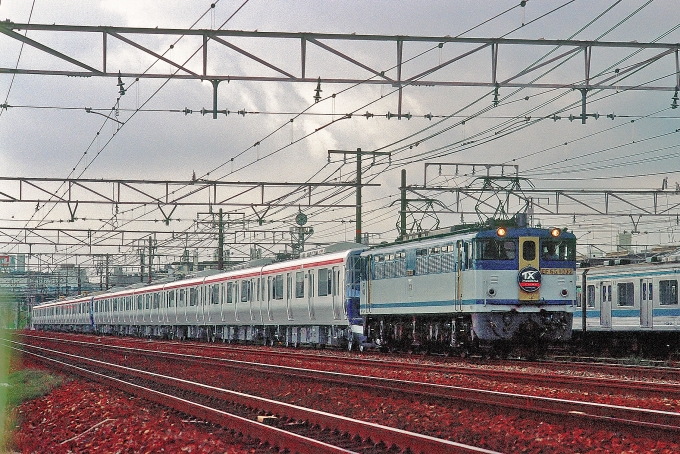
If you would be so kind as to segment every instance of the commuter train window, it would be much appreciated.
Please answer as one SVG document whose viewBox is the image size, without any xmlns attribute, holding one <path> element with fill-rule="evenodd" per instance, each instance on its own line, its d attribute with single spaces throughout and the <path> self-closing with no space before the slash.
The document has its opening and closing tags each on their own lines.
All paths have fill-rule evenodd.
<svg viewBox="0 0 680 454">
<path fill-rule="evenodd" d="M 330 294 L 332 283 L 331 284 L 332 278 L 332 274 L 329 269 L 323 268 L 318 270 L 318 296 L 326 296 Z"/>
<path fill-rule="evenodd" d="M 522 249 L 522 254 L 523 260 L 531 261 L 536 259 L 536 243 L 531 240 L 527 240 L 529 241 L 524 241 Z"/>
<path fill-rule="evenodd" d="M 660 305 L 678 305 L 678 280 L 660 280 L 659 283 L 659 297 Z"/>
<path fill-rule="evenodd" d="M 251 288 L 250 287 L 250 281 L 245 280 L 241 282 L 241 302 L 246 302 L 250 301 Z"/>
<path fill-rule="evenodd" d="M 304 296 L 304 274 L 301 270 L 300 272 L 296 272 L 296 284 L 295 297 L 298 298 L 303 298 Z"/>
<path fill-rule="evenodd" d="M 138 310 L 142 310 L 143 308 L 143 302 L 142 297 L 143 296 L 139 295 L 137 297 L 137 308 Z M 104 308 L 103 310 L 105 310 Z"/>
<path fill-rule="evenodd" d="M 273 280 L 273 298 L 276 300 L 282 300 L 284 296 L 283 285 L 284 277 L 281 273 L 280 275 L 275 276 Z"/>
<path fill-rule="evenodd" d="M 175 290 L 170 290 L 168 294 L 168 307 L 174 307 L 175 303 Z"/>
<path fill-rule="evenodd" d="M 220 302 L 219 298 L 220 296 L 220 284 L 216 284 L 212 286 L 212 299 L 211 303 L 214 304 L 219 304 Z"/>
<path fill-rule="evenodd" d="M 595 308 L 595 286 L 593 285 L 588 285 L 587 288 L 587 307 Z"/>
<path fill-rule="evenodd" d="M 153 296 L 153 309 L 158 309 L 160 306 L 160 297 L 159 293 L 154 293 Z"/>
<path fill-rule="evenodd" d="M 618 301 L 618 306 L 634 306 L 634 283 L 617 283 Z"/>
<path fill-rule="evenodd" d="M 196 306 L 198 303 L 198 289 L 194 287 L 189 289 L 189 305 L 192 306 Z"/>
<path fill-rule="evenodd" d="M 151 305 L 151 296 L 150 294 L 146 294 L 145 296 L 144 294 L 145 304 L 145 309 L 149 310 Z M 110 308 L 110 304 L 109 302 L 109 306 Z"/>
<path fill-rule="evenodd" d="M 228 282 L 227 285 L 227 295 L 226 302 L 229 303 L 233 303 L 233 282 Z"/>
<path fill-rule="evenodd" d="M 178 307 L 185 307 L 186 305 L 186 301 L 185 288 L 184 290 L 183 288 L 178 290 Z"/>
</svg>

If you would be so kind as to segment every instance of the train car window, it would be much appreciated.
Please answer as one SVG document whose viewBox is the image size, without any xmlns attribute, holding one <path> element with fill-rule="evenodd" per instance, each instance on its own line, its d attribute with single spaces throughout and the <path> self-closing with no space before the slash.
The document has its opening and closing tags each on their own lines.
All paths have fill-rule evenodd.
<svg viewBox="0 0 680 454">
<path fill-rule="evenodd" d="M 287 273 L 286 278 L 286 297 L 288 300 L 292 299 L 292 287 L 293 289 L 292 280 L 292 275 L 291 273 Z"/>
<path fill-rule="evenodd" d="M 153 296 L 153 309 L 158 309 L 160 306 L 160 297 L 159 293 L 154 293 Z"/>
<path fill-rule="evenodd" d="M 245 280 L 241 282 L 241 302 L 248 302 L 250 299 L 250 281 Z"/>
<path fill-rule="evenodd" d="M 198 293 L 197 288 L 194 287 L 189 289 L 189 305 L 192 306 L 196 306 L 198 303 Z"/>
<path fill-rule="evenodd" d="M 659 283 L 659 297 L 660 305 L 678 305 L 678 280 L 660 280 Z"/>
<path fill-rule="evenodd" d="M 634 306 L 634 283 L 617 283 L 618 301 L 618 306 Z"/>
<path fill-rule="evenodd" d="M 489 260 L 513 260 L 516 255 L 515 251 L 516 249 L 514 241 L 502 241 L 494 239 L 483 239 L 475 242 L 474 250 L 476 259 Z"/>
<path fill-rule="evenodd" d="M 331 286 L 332 274 L 329 269 L 323 268 L 318 270 L 318 296 L 328 296 L 331 290 Z"/>
<path fill-rule="evenodd" d="M 524 241 L 523 246 L 522 254 L 523 260 L 527 261 L 531 261 L 536 259 L 536 242 L 529 240 L 528 241 Z"/>
<path fill-rule="evenodd" d="M 595 308 L 595 286 L 593 285 L 588 285 L 587 288 L 587 307 Z"/>
<path fill-rule="evenodd" d="M 541 242 L 541 258 L 544 260 L 569 261 L 575 260 L 575 240 L 563 240 L 543 239 Z"/>
<path fill-rule="evenodd" d="M 214 304 L 220 304 L 220 284 L 216 284 L 212 286 L 212 299 L 211 303 Z"/>
<path fill-rule="evenodd" d="M 228 282 L 227 285 L 227 295 L 226 302 L 229 303 L 233 303 L 233 282 Z"/>
<path fill-rule="evenodd" d="M 296 282 L 295 297 L 298 298 L 303 298 L 304 296 L 304 273 L 300 271 L 301 272 L 296 272 Z"/>
<path fill-rule="evenodd" d="M 146 294 L 145 296 L 144 294 L 145 304 L 145 309 L 149 310 L 151 305 L 151 296 L 150 294 Z M 110 308 L 110 303 L 109 306 Z"/>
<path fill-rule="evenodd" d="M 273 295 L 275 300 L 282 300 L 284 296 L 284 287 L 283 283 L 284 281 L 283 277 L 285 277 L 281 274 L 276 276 L 275 275 L 274 282 Z"/>
<path fill-rule="evenodd" d="M 176 291 L 172 290 L 168 292 L 168 307 L 174 307 L 175 305 L 175 292 Z"/>
</svg>

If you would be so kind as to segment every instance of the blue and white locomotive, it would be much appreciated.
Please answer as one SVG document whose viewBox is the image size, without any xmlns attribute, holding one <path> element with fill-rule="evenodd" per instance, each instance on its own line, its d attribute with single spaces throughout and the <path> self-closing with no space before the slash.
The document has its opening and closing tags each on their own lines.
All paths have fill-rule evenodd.
<svg viewBox="0 0 680 454">
<path fill-rule="evenodd" d="M 570 339 L 576 301 L 575 236 L 559 229 L 501 227 L 494 230 L 474 228 L 463 231 L 454 229 L 442 234 L 370 248 L 356 244 L 307 252 L 300 259 L 245 267 L 212 275 L 49 302 L 33 307 L 32 326 L 37 329 L 215 340 L 344 347 L 468 352 L 476 347 L 501 343 L 519 343 L 546 344 Z"/>
<path fill-rule="evenodd" d="M 369 249 L 361 254 L 365 264 L 361 287 L 361 314 L 364 319 L 365 331 L 369 341 L 384 348 L 417 348 L 466 351 L 482 345 L 510 343 L 535 345 L 570 340 L 576 295 L 575 256 L 575 235 L 558 229 L 522 228 L 501 228 L 449 235 Z"/>
</svg>

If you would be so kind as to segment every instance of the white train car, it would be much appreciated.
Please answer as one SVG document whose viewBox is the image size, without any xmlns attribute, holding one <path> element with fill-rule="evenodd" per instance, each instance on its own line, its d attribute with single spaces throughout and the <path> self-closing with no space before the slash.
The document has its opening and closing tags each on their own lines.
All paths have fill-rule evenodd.
<svg viewBox="0 0 680 454">
<path fill-rule="evenodd" d="M 362 333 L 363 327 L 358 317 L 358 256 L 362 249 L 345 245 L 342 251 L 323 253 L 333 249 L 315 251 L 300 259 L 240 269 L 207 276 L 111 292 L 42 304 L 33 308 L 32 324 L 37 329 L 57 329 L 73 331 L 175 338 L 199 338 L 228 341 L 236 340 L 275 343 L 344 346 L 354 344 L 355 334 Z"/>
<path fill-rule="evenodd" d="M 678 282 L 680 278 L 680 263 L 643 263 L 592 267 L 581 270 L 579 308 L 574 315 L 574 329 L 581 337 L 585 329 L 591 341 L 632 352 L 644 349 L 673 348 L 677 349 L 680 344 L 680 307 L 678 299 Z M 585 297 L 585 307 L 581 304 Z"/>
</svg>

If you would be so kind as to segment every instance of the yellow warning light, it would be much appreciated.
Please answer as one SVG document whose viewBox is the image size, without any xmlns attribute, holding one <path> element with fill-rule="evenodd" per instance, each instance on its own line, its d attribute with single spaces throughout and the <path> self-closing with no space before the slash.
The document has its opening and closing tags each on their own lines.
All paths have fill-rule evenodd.
<svg viewBox="0 0 680 454">
<path fill-rule="evenodd" d="M 561 234 L 561 230 L 558 228 L 553 228 L 550 233 L 552 237 L 557 237 Z"/>
<path fill-rule="evenodd" d="M 498 227 L 500 228 L 497 228 L 496 232 L 499 237 L 504 237 L 507 233 L 507 232 L 506 228 L 502 227 Z"/>
</svg>

